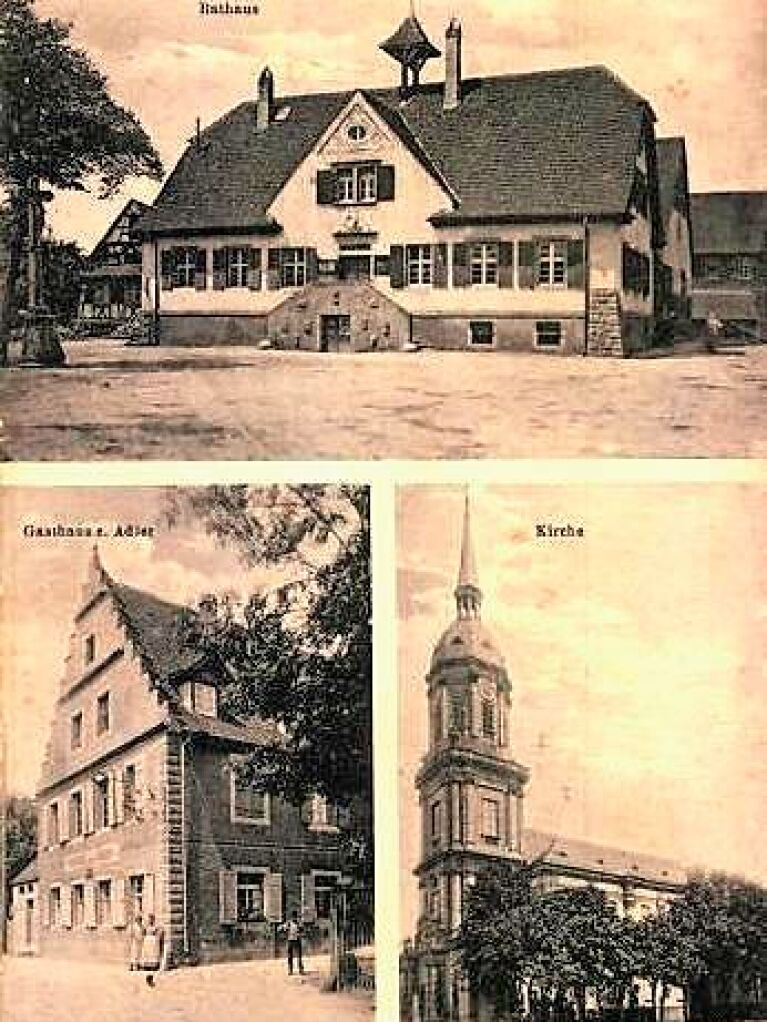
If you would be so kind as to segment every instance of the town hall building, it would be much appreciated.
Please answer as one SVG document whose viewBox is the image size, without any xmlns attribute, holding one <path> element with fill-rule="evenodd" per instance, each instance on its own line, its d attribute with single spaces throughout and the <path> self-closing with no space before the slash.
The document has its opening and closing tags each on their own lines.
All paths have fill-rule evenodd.
<svg viewBox="0 0 767 1022">
<path fill-rule="evenodd" d="M 152 206 L 138 221 L 143 237 L 143 305 L 149 337 L 161 344 L 245 344 L 320 351 L 406 350 L 415 347 L 615 355 L 631 354 L 650 345 L 661 299 L 656 293 L 665 244 L 653 111 L 650 103 L 603 66 L 475 78 L 464 75 L 462 25 L 453 17 L 444 36 L 444 83 L 421 82 L 423 65 L 442 56 L 412 13 L 380 48 L 400 66 L 399 87 L 280 96 L 270 69 L 260 72 L 255 97 L 240 104 L 193 138 Z M 685 288 L 678 273 L 668 275 L 669 287 Z"/>
<path fill-rule="evenodd" d="M 37 796 L 39 834 L 37 859 L 14 882 L 10 945 L 17 953 L 127 961 L 128 927 L 134 917 L 154 914 L 166 937 L 169 965 L 279 955 L 285 947 L 280 925 L 298 911 L 310 947 L 328 948 L 334 893 L 347 882 L 341 845 L 349 811 L 316 796 L 299 808 L 250 785 L 237 766 L 258 744 L 281 742 L 281 732 L 269 722 L 235 725 L 220 714 L 219 691 L 225 677 L 222 664 L 185 643 L 181 622 L 188 610 L 111 578 L 94 550 L 75 616 Z"/>
<path fill-rule="evenodd" d="M 589 884 L 603 891 L 619 912 L 638 918 L 656 911 L 682 890 L 687 874 L 676 862 L 533 830 L 525 826 L 524 811 L 530 772 L 515 759 L 512 732 L 512 682 L 499 647 L 481 618 L 482 596 L 475 562 L 467 500 L 464 520 L 458 579 L 455 591 L 456 615 L 435 646 L 426 678 L 429 724 L 428 748 L 415 779 L 421 813 L 421 856 L 416 868 L 419 896 L 417 932 L 403 955 L 401 966 L 401 1019 L 406 1022 L 489 1022 L 496 1017 L 495 1008 L 469 982 L 461 967 L 457 935 L 468 896 L 479 875 L 499 863 L 537 861 L 537 883 L 551 889 Z M 681 991 L 671 991 L 664 1010 L 667 1022 L 682 1022 Z"/>
</svg>

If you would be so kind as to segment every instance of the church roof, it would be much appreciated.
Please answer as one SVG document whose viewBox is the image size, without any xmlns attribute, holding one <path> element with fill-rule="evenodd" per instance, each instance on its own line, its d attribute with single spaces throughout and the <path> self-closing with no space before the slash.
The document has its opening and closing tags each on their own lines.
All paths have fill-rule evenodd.
<svg viewBox="0 0 767 1022">
<path fill-rule="evenodd" d="M 445 631 L 436 645 L 432 655 L 431 670 L 449 663 L 473 658 L 497 668 L 504 668 L 503 657 L 493 636 L 479 618 L 457 618 Z"/>
<path fill-rule="evenodd" d="M 443 210 L 430 211 L 436 222 L 496 216 L 529 221 L 545 218 L 622 217 L 626 212 L 635 172 L 635 160 L 646 120 L 654 117 L 648 103 L 603 66 L 466 79 L 462 84 L 462 102 L 454 109 L 443 109 L 443 84 L 422 84 L 403 105 L 397 89 L 361 90 L 402 141 L 432 172 L 435 168 L 448 187 Z M 255 102 L 243 102 L 202 132 L 199 145 L 189 145 L 152 206 L 138 224 L 147 233 L 223 230 L 241 231 L 277 229 L 268 209 L 278 193 L 357 90 L 281 97 L 275 101 L 276 116 L 265 131 L 256 132 Z"/>
<path fill-rule="evenodd" d="M 636 852 L 534 830 L 525 829 L 523 836 L 523 851 L 527 858 L 542 857 L 544 862 L 551 867 L 590 873 L 598 880 L 598 873 L 624 877 L 635 882 L 665 885 L 682 884 L 686 881 L 688 871 L 677 862 L 648 854 Z"/>
<path fill-rule="evenodd" d="M 742 254 L 764 252 L 767 245 L 767 191 L 696 193 L 691 196 L 691 211 L 696 253 Z"/>
</svg>

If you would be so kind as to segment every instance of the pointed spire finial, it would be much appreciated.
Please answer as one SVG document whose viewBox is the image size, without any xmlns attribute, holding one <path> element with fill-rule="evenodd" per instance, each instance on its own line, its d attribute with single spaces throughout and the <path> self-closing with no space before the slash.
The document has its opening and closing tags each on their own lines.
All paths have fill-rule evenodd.
<svg viewBox="0 0 767 1022">
<path fill-rule="evenodd" d="M 459 617 L 479 617 L 482 596 L 479 585 L 471 531 L 471 519 L 469 494 L 467 489 L 465 497 L 464 512 L 458 580 L 455 594 L 457 609 Z"/>
</svg>

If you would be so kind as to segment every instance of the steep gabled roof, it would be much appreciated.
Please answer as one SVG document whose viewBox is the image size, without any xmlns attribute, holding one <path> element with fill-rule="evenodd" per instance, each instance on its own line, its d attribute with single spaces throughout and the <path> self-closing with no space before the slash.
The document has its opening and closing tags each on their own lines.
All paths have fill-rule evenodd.
<svg viewBox="0 0 767 1022">
<path fill-rule="evenodd" d="M 114 218 L 110 225 L 93 248 L 88 258 L 92 261 L 97 261 L 101 254 L 101 249 L 105 244 L 110 235 L 123 217 L 127 214 L 131 214 L 142 215 L 152 207 L 136 199 L 130 199 L 122 208 Z"/>
<path fill-rule="evenodd" d="M 696 253 L 742 254 L 763 252 L 767 246 L 767 191 L 744 191 L 738 192 L 696 193 L 691 195 L 691 211 Z"/>
<path fill-rule="evenodd" d="M 672 208 L 677 207 L 689 218 L 689 186 L 688 182 L 685 141 L 683 137 L 657 138 L 656 143 L 660 207 L 664 226 L 666 228 Z"/>
<path fill-rule="evenodd" d="M 151 594 L 124 584 L 115 582 L 107 577 L 109 586 L 122 621 L 143 662 L 143 666 L 154 682 L 162 685 L 203 664 L 205 656 L 184 644 L 181 624 L 184 615 L 190 613 L 189 609 L 161 599 Z"/>
<path fill-rule="evenodd" d="M 443 85 L 423 85 L 403 104 L 397 90 L 363 90 L 378 112 L 432 173 L 436 169 L 455 195 L 454 208 L 446 201 L 444 213 L 460 217 L 496 215 L 529 220 L 593 216 L 622 217 L 626 210 L 634 176 L 636 158 L 646 121 L 655 117 L 647 102 L 602 66 L 471 79 L 462 82 L 462 102 L 456 109 L 443 110 Z M 288 113 L 273 120 L 264 132 L 256 132 L 254 102 L 242 103 L 203 132 L 199 146 L 188 147 L 153 206 L 140 222 L 148 233 L 179 230 L 266 230 L 275 226 L 268 213 L 271 202 L 355 92 L 345 92 L 282 97 L 274 108 Z"/>
<path fill-rule="evenodd" d="M 37 856 L 34 856 L 23 868 L 10 878 L 9 883 L 12 886 L 29 883 L 39 880 L 39 873 Z"/>
</svg>

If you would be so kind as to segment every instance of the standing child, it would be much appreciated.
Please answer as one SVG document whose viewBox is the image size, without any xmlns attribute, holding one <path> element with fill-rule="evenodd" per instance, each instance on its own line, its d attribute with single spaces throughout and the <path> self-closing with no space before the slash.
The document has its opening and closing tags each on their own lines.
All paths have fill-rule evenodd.
<svg viewBox="0 0 767 1022">
<path fill-rule="evenodd" d="M 129 971 L 138 971 L 141 967 L 141 955 L 144 932 L 142 918 L 141 914 L 137 914 L 131 922 L 129 930 Z"/>
<path fill-rule="evenodd" d="M 154 915 L 150 914 L 144 931 L 141 952 L 141 969 L 147 972 L 146 982 L 149 987 L 155 987 L 155 974 L 161 967 L 164 955 L 164 932 L 161 927 L 157 926 Z"/>
</svg>

